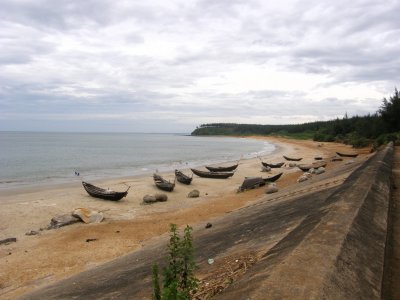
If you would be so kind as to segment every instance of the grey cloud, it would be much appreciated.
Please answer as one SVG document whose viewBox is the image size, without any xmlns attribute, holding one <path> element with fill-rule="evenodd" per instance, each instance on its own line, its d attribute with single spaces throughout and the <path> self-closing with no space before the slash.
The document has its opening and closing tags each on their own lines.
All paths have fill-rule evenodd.
<svg viewBox="0 0 400 300">
<path fill-rule="evenodd" d="M 84 23 L 107 24 L 109 21 L 109 12 L 113 10 L 110 2 L 102 0 L 74 1 L 64 0 L 53 1 L 49 0 L 23 1 L 3 0 L 2 3 L 2 8 L 0 12 L 0 18 L 7 21 L 16 22 L 29 26 L 35 26 L 47 28 L 62 29 L 66 29 L 80 27 Z"/>
<path fill-rule="evenodd" d="M 0 24 L 4 31 L 0 35 L 0 64 L 6 65 L 9 64 L 24 64 L 28 63 L 38 56 L 44 56 L 54 51 L 55 47 L 53 43 L 43 40 L 39 31 L 29 28 L 18 28 L 18 26 L 14 26 L 3 21 Z"/>
</svg>

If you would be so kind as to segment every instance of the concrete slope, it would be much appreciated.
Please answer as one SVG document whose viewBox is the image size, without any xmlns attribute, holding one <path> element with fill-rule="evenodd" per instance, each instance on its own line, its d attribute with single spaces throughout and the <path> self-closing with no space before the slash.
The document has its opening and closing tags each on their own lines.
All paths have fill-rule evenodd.
<svg viewBox="0 0 400 300">
<path fill-rule="evenodd" d="M 196 259 L 199 264 L 204 264 L 210 256 L 218 262 L 219 258 L 230 252 L 244 251 L 266 251 L 287 235 L 291 228 L 295 228 L 309 212 L 314 211 L 320 207 L 326 198 L 334 189 L 330 189 L 306 197 L 296 198 L 278 203 L 264 203 L 255 209 L 245 209 L 232 213 L 220 220 L 214 221 L 212 229 L 195 229 L 194 237 L 196 252 Z M 139 299 L 151 295 L 151 267 L 154 262 L 158 262 L 165 256 L 166 238 L 157 240 L 151 245 L 131 254 L 86 272 L 77 275 L 53 285 L 23 297 L 23 299 L 72 299 L 76 298 L 89 299 Z"/>
<path fill-rule="evenodd" d="M 388 203 L 390 196 L 390 177 L 393 153 L 393 149 L 392 145 L 372 158 L 352 174 L 341 187 L 328 197 L 323 205 L 316 211 L 312 212 L 287 236 L 283 239 L 273 248 L 247 273 L 245 277 L 235 283 L 222 294 L 218 299 L 381 299 L 381 292 L 386 238 L 387 232 Z"/>
<path fill-rule="evenodd" d="M 359 298 L 366 294 L 373 297 L 379 294 L 379 282 L 380 262 L 381 241 L 385 234 L 383 229 L 385 221 L 381 212 L 385 210 L 384 195 L 377 203 L 371 192 L 376 191 L 383 194 L 386 182 L 386 173 L 381 170 L 389 155 L 389 150 L 374 156 L 359 168 L 341 185 L 301 196 L 284 198 L 277 201 L 270 201 L 270 197 L 254 205 L 233 212 L 213 222 L 213 227 L 209 229 L 195 228 L 194 237 L 197 261 L 202 268 L 207 268 L 206 260 L 211 257 L 215 259 L 216 265 L 225 256 L 236 253 L 251 252 L 258 253 L 260 260 L 247 271 L 246 275 L 232 285 L 216 298 L 229 299 L 308 298 L 332 298 L 350 295 Z M 165 257 L 167 236 L 155 240 L 150 244 L 138 251 L 25 296 L 21 299 L 151 299 L 151 265 Z M 374 231 L 372 239 L 368 238 L 370 230 Z M 363 251 L 364 247 L 372 247 L 371 251 Z M 373 260 L 377 262 L 376 266 L 369 266 Z M 358 288 L 367 288 L 364 294 Z M 369 222 L 365 224 L 365 216 Z M 355 279 L 351 278 L 356 273 Z"/>
</svg>

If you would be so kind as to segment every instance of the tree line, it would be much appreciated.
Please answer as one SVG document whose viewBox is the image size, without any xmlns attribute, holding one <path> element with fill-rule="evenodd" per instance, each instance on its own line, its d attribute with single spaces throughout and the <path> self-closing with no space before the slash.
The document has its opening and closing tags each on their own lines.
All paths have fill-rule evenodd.
<svg viewBox="0 0 400 300">
<path fill-rule="evenodd" d="M 384 98 L 378 111 L 373 114 L 369 114 L 364 116 L 358 116 L 348 117 L 346 113 L 343 118 L 337 118 L 333 120 L 312 122 L 300 124 L 276 125 L 243 124 L 227 123 L 217 123 L 203 124 L 196 128 L 191 134 L 194 135 L 229 135 L 233 136 L 256 135 L 278 135 L 296 138 L 301 138 L 305 139 L 310 138 L 316 141 L 327 142 L 335 141 L 353 145 L 353 147 L 362 147 L 370 145 L 377 147 L 390 141 L 400 142 L 400 99 L 398 90 L 396 88 L 394 92 L 388 99 Z"/>
</svg>

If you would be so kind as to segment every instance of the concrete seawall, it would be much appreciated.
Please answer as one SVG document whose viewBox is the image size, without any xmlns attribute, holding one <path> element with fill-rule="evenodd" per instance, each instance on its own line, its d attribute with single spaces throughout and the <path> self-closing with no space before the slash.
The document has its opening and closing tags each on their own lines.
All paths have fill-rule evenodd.
<svg viewBox="0 0 400 300">
<path fill-rule="evenodd" d="M 257 274 L 248 273 L 246 277 L 228 288 L 218 299 L 276 299 L 381 299 L 384 264 L 385 248 L 387 234 L 388 210 L 391 186 L 391 171 L 393 155 L 393 145 L 390 145 L 378 153 L 353 172 L 338 190 L 325 199 L 325 204 L 319 210 L 307 216 L 292 232 L 308 232 L 302 239 L 298 246 L 291 250 L 284 260 L 274 262 L 277 251 L 270 251 L 254 270 Z M 295 235 L 288 235 L 280 243 L 290 245 Z M 280 246 L 283 250 L 289 246 Z"/>
<path fill-rule="evenodd" d="M 393 146 L 391 143 L 383 152 L 378 154 L 370 170 L 372 177 L 368 184 L 371 184 L 366 194 L 359 195 L 361 205 L 356 215 L 348 233 L 344 240 L 339 254 L 332 270 L 327 278 L 323 291 L 323 297 L 329 297 L 331 290 L 338 290 L 340 295 L 348 299 L 380 299 L 382 294 L 382 288 L 388 220 L 388 213 L 391 189 L 391 172 L 393 161 Z M 355 199 L 350 199 L 346 201 L 354 201 Z M 366 174 L 370 173 L 365 169 Z M 345 193 L 342 197 L 346 197 Z"/>
</svg>

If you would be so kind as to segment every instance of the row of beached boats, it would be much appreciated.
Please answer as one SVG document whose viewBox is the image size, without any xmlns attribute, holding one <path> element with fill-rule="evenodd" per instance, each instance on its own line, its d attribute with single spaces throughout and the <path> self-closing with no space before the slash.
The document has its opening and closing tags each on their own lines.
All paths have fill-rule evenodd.
<svg viewBox="0 0 400 300">
<path fill-rule="evenodd" d="M 190 177 L 179 170 L 175 170 L 175 178 L 173 182 L 165 179 L 160 174 L 153 174 L 153 179 L 155 184 L 159 189 L 170 192 L 174 190 L 176 181 L 177 181 L 183 184 L 190 185 L 193 179 L 193 174 L 203 178 L 222 179 L 226 179 L 233 176 L 239 164 L 239 162 L 233 165 L 225 167 L 221 166 L 214 167 L 210 166 L 204 167 L 209 171 L 203 171 L 191 168 L 192 174 Z M 105 200 L 118 201 L 127 196 L 130 187 L 128 187 L 126 191 L 119 192 L 108 189 L 104 189 L 83 181 L 82 184 L 84 188 L 90 196 L 103 199 Z M 274 182 L 280 178 L 283 173 L 279 173 L 273 176 L 265 178 L 261 177 L 246 177 L 237 191 L 243 191 L 262 186 L 269 182 Z M 298 164 L 297 167 L 306 172 L 313 168 L 326 167 L 326 162 L 319 157 L 316 157 L 317 162 L 309 164 Z M 284 162 L 274 163 L 268 163 L 261 161 L 262 167 L 276 168 L 280 168 L 285 164 Z M 341 157 L 351 157 L 353 158 L 358 156 L 358 154 L 353 154 L 337 152 L 335 153 Z M 302 161 L 301 157 L 298 158 L 283 156 L 287 161 Z"/>
</svg>

